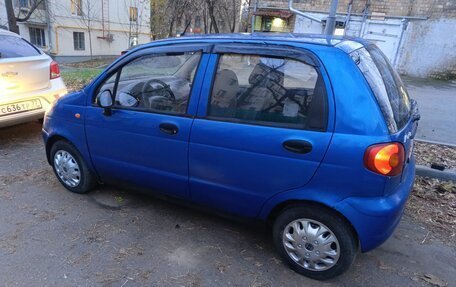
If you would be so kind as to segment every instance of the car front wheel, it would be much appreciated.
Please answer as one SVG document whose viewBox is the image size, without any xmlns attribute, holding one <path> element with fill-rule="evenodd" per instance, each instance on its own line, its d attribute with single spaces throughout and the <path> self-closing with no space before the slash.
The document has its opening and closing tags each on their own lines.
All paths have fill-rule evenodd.
<svg viewBox="0 0 456 287">
<path fill-rule="evenodd" d="M 71 144 L 65 141 L 58 141 L 51 147 L 51 156 L 53 169 L 58 179 L 63 185 L 64 187 L 72 192 L 81 194 L 86 193 L 93 189 L 97 183 L 95 175 L 89 170 L 82 157 L 75 147 Z"/>
<path fill-rule="evenodd" d="M 322 207 L 298 206 L 289 208 L 282 212 L 275 221 L 273 229 L 274 243 L 282 257 L 291 267 L 295 271 L 308 277 L 319 280 L 326 280 L 337 276 L 345 272 L 351 265 L 357 253 L 357 242 L 356 237 L 350 225 L 334 212 Z"/>
</svg>

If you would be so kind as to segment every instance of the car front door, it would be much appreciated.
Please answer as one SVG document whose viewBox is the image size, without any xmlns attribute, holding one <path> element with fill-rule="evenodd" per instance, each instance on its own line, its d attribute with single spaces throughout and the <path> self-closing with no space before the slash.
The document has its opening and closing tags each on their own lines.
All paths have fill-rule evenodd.
<svg viewBox="0 0 456 287">
<path fill-rule="evenodd" d="M 138 187 L 158 190 L 177 197 L 188 197 L 188 141 L 206 64 L 205 46 L 178 46 L 151 48 L 137 51 L 132 53 L 109 69 L 103 79 L 99 79 L 90 92 L 92 101 L 87 108 L 85 118 L 87 141 L 94 167 L 103 181 L 111 183 L 125 183 Z M 113 106 L 109 109 L 102 109 L 96 101 L 102 93 L 112 94 Z"/>
<path fill-rule="evenodd" d="M 307 52 L 290 48 L 268 48 L 245 45 L 220 45 L 215 47 L 207 72 L 207 76 L 190 139 L 189 163 L 190 167 L 190 189 L 193 200 L 230 212 L 250 217 L 256 216 L 267 199 L 278 193 L 302 187 L 308 183 L 321 163 L 331 139 L 333 127 L 333 109 L 331 91 L 327 78 L 317 59 Z"/>
</svg>

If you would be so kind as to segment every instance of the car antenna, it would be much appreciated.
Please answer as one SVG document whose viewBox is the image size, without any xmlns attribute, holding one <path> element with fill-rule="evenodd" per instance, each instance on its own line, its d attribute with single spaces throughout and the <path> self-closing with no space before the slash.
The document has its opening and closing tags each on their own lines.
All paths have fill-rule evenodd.
<svg viewBox="0 0 456 287">
<path fill-rule="evenodd" d="M 187 30 L 189 27 L 191 23 L 191 21 L 188 21 L 188 22 L 184 30 L 180 35 L 181 37 L 184 36 L 187 31 Z"/>
</svg>

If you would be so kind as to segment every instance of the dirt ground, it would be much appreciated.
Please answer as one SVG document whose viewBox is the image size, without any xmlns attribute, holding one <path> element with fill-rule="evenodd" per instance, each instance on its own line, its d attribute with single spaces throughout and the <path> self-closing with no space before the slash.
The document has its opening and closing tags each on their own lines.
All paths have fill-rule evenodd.
<svg viewBox="0 0 456 287">
<path fill-rule="evenodd" d="M 417 177 L 412 195 L 409 200 L 407 207 L 407 212 L 413 216 L 418 221 L 426 225 L 434 235 L 456 246 L 456 183 L 451 181 L 440 181 L 436 179 Z"/>
<path fill-rule="evenodd" d="M 429 166 L 436 164 L 442 166 L 446 169 L 456 169 L 456 148 L 442 145 L 431 144 L 427 143 L 419 142 L 415 142 L 414 151 L 417 156 L 416 159 L 416 163 L 420 165 Z"/>
<path fill-rule="evenodd" d="M 30 123 L 0 130 L 0 286 L 383 286 L 452 286 L 456 280 L 456 245 L 450 229 L 441 228 L 433 222 L 427 222 L 421 214 L 424 207 L 432 204 L 423 198 L 412 196 L 404 218 L 393 236 L 378 249 L 358 256 L 351 270 L 339 278 L 325 282 L 316 282 L 294 273 L 281 261 L 273 248 L 269 231 L 184 207 L 149 196 L 110 187 L 103 187 L 87 195 L 78 195 L 67 192 L 59 183 L 46 162 L 38 123 Z M 433 219 L 438 219 L 439 214 L 425 214 Z M 455 205 L 447 207 L 454 212 Z M 454 195 L 454 191 L 443 194 Z"/>
</svg>

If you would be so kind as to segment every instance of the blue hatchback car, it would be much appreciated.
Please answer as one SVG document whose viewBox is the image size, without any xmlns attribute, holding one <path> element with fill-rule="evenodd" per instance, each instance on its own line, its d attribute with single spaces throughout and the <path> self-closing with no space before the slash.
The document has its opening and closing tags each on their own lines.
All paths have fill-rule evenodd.
<svg viewBox="0 0 456 287">
<path fill-rule="evenodd" d="M 328 279 L 347 271 L 358 251 L 366 252 L 382 244 L 393 232 L 399 222 L 414 180 L 415 164 L 413 154 L 413 139 L 420 116 L 414 101 L 410 99 L 402 82 L 387 59 L 375 45 L 364 40 L 310 35 L 282 34 L 231 34 L 212 36 L 186 37 L 153 42 L 130 51 L 117 60 L 81 91 L 69 94 L 59 99 L 46 115 L 43 130 L 47 158 L 60 182 L 71 192 L 86 193 L 101 183 L 141 188 L 235 215 L 264 221 L 272 227 L 274 244 L 284 260 L 297 272 L 316 279 Z"/>
</svg>

